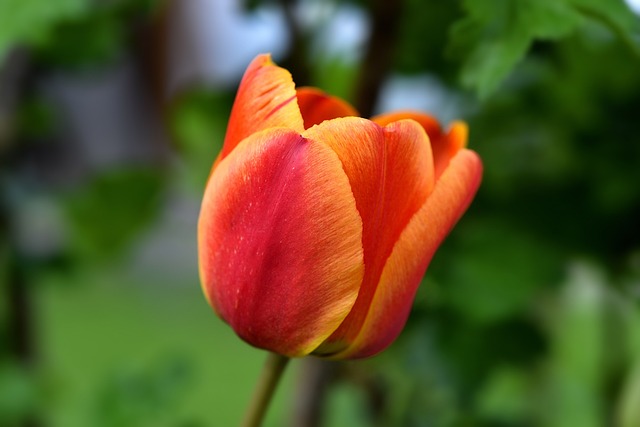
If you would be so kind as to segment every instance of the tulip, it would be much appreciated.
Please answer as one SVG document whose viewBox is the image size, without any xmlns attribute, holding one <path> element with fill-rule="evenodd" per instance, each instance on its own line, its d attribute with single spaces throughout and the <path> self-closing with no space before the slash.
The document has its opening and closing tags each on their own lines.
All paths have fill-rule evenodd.
<svg viewBox="0 0 640 427">
<path fill-rule="evenodd" d="M 371 356 L 388 347 L 404 327 L 417 289 L 434 252 L 469 205 L 479 185 L 483 166 L 476 152 L 466 149 L 467 126 L 455 121 L 445 133 L 431 116 L 415 112 L 399 112 L 363 120 L 348 103 L 312 88 L 296 88 L 289 72 L 275 65 L 268 55 L 260 55 L 250 64 L 242 80 L 231 113 L 223 147 L 211 171 L 202 202 L 198 226 L 199 269 L 204 295 L 217 314 L 251 345 L 290 357 L 313 355 L 334 359 L 351 359 Z"/>
</svg>

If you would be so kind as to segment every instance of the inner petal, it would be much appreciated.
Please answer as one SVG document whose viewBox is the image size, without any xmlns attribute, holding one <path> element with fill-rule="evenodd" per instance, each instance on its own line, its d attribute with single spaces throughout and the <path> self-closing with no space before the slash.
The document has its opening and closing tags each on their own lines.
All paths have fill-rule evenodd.
<svg viewBox="0 0 640 427">
<path fill-rule="evenodd" d="M 327 121 L 304 132 L 304 136 L 312 140 L 326 144 L 336 152 L 347 176 L 356 201 L 356 206 L 362 218 L 365 273 L 355 305 L 345 320 L 317 352 L 336 352 L 357 335 L 368 312 L 384 265 L 402 231 L 427 198 L 433 187 L 434 179 L 433 163 L 430 143 L 424 130 L 416 121 L 404 120 L 382 127 L 368 120 L 357 118 L 344 118 Z"/>
<path fill-rule="evenodd" d="M 358 116 L 357 111 L 349 104 L 339 98 L 330 95 L 318 89 L 310 87 L 297 88 L 297 97 L 298 103 L 304 122 L 305 130 L 326 120 L 342 117 L 354 116 Z"/>
<path fill-rule="evenodd" d="M 458 121 L 452 123 L 447 132 L 444 132 L 439 123 L 434 117 L 420 112 L 408 111 L 401 111 L 377 116 L 371 120 L 381 125 L 386 125 L 393 122 L 404 119 L 412 119 L 419 123 L 426 131 L 430 139 L 433 153 L 436 181 L 440 177 L 458 151 L 466 146 L 468 129 L 466 123 Z"/>
</svg>

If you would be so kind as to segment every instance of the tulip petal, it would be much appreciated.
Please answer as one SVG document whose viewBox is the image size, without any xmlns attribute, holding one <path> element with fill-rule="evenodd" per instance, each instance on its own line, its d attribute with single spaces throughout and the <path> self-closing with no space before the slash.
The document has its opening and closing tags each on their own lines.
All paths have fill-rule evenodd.
<svg viewBox="0 0 640 427">
<path fill-rule="evenodd" d="M 429 263 L 437 248 L 469 205 L 480 183 L 482 168 L 481 161 L 475 152 L 463 148 L 451 161 L 449 166 L 436 184 L 433 192 L 403 232 L 385 266 L 367 317 L 359 334 L 348 349 L 332 357 L 337 359 L 348 358 L 358 358 L 372 356 L 387 347 L 400 333 L 406 322 L 418 287 Z"/>
<path fill-rule="evenodd" d="M 453 122 L 446 133 L 442 130 L 438 121 L 431 116 L 420 112 L 405 111 L 385 114 L 374 117 L 372 120 L 381 125 L 385 125 L 399 120 L 408 119 L 414 120 L 421 124 L 429 136 L 431 142 L 435 168 L 435 175 L 437 179 L 447 167 L 450 161 L 459 150 L 466 147 L 468 131 L 466 123 L 459 121 Z"/>
<path fill-rule="evenodd" d="M 218 162 L 228 155 L 243 139 L 256 132 L 273 127 L 287 127 L 300 132 L 304 130 L 302 117 L 296 102 L 296 95 L 295 86 L 290 73 L 286 70 L 274 64 L 267 53 L 256 57 L 247 68 L 239 87 L 232 109 L 226 133 L 223 147 L 219 157 Z"/>
<path fill-rule="evenodd" d="M 326 120 L 343 117 L 354 116 L 358 116 L 357 111 L 351 105 L 339 98 L 329 95 L 318 89 L 310 87 L 297 88 L 297 97 L 298 103 L 304 122 L 305 130 Z"/>
<path fill-rule="evenodd" d="M 317 350 L 317 354 L 333 352 L 347 345 L 357 335 L 366 316 L 384 265 L 401 233 L 412 217 L 424 203 L 433 186 L 433 165 L 430 146 L 426 133 L 419 124 L 411 120 L 395 122 L 384 128 L 368 120 L 357 118 L 343 118 L 327 121 L 304 132 L 305 137 L 326 144 L 336 152 L 348 177 L 363 224 L 363 239 L 365 274 L 358 298 L 353 308 L 343 323 L 322 347 Z"/>
<path fill-rule="evenodd" d="M 312 351 L 336 329 L 354 304 L 363 275 L 362 224 L 347 178 L 335 153 L 325 145 L 313 143 L 291 129 L 277 128 L 267 130 L 245 139 L 221 162 L 211 176 L 205 192 L 199 222 L 198 240 L 200 259 L 200 274 L 204 292 L 216 311 L 245 340 L 252 345 L 289 356 L 302 356 Z"/>
</svg>

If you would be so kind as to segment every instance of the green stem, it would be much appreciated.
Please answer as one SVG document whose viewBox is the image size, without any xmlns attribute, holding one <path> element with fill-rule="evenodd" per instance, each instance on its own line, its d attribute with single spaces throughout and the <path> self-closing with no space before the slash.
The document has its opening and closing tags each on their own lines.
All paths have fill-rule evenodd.
<svg viewBox="0 0 640 427">
<path fill-rule="evenodd" d="M 276 387 L 290 358 L 274 353 L 270 353 L 267 359 L 263 369 L 253 396 L 242 423 L 241 427 L 259 427 L 261 424 Z"/>
</svg>

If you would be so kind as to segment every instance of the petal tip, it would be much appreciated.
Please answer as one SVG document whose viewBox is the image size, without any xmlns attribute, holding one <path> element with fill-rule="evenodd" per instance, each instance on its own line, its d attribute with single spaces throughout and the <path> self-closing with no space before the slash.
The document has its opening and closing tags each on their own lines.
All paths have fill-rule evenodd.
<svg viewBox="0 0 640 427">
<path fill-rule="evenodd" d="M 469 132 L 467 123 L 463 121 L 457 120 L 452 122 L 449 128 L 448 132 L 449 136 L 452 140 L 453 145 L 458 149 L 466 148 L 468 143 L 468 134 Z"/>
</svg>

